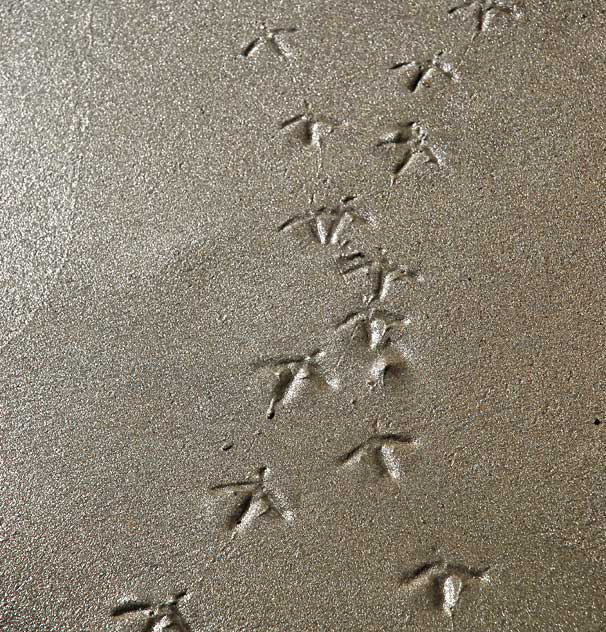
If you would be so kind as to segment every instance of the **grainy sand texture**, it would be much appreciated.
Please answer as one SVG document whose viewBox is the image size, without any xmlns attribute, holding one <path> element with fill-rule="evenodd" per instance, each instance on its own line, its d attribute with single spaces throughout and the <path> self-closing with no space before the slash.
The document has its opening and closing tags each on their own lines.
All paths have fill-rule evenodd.
<svg viewBox="0 0 606 632">
<path fill-rule="evenodd" d="M 2 0 L 0 8 L 0 624 L 1 632 L 604 632 L 606 628 L 606 168 L 606 2 L 602 0 L 211 0 Z"/>
</svg>

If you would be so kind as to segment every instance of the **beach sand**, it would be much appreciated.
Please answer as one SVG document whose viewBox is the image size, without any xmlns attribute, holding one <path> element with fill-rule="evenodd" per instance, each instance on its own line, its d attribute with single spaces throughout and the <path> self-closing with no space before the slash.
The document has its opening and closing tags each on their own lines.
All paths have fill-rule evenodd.
<svg viewBox="0 0 606 632">
<path fill-rule="evenodd" d="M 529 0 L 524 3 L 420 1 L 76 1 L 24 0 L 0 5 L 0 254 L 3 295 L 0 305 L 0 629 L 12 632 L 313 631 L 597 632 L 606 629 L 605 170 L 606 2 Z"/>
</svg>

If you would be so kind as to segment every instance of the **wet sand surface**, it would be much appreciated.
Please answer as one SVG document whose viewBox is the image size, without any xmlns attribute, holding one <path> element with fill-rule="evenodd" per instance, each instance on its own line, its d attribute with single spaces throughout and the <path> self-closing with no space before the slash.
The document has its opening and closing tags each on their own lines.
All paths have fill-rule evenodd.
<svg viewBox="0 0 606 632">
<path fill-rule="evenodd" d="M 0 629 L 13 632 L 264 631 L 598 631 L 606 629 L 605 168 L 606 2 L 573 0 L 509 2 L 417 1 L 201 2 L 28 0 L 0 5 L 0 205 L 2 300 L 0 307 Z"/>
</svg>

